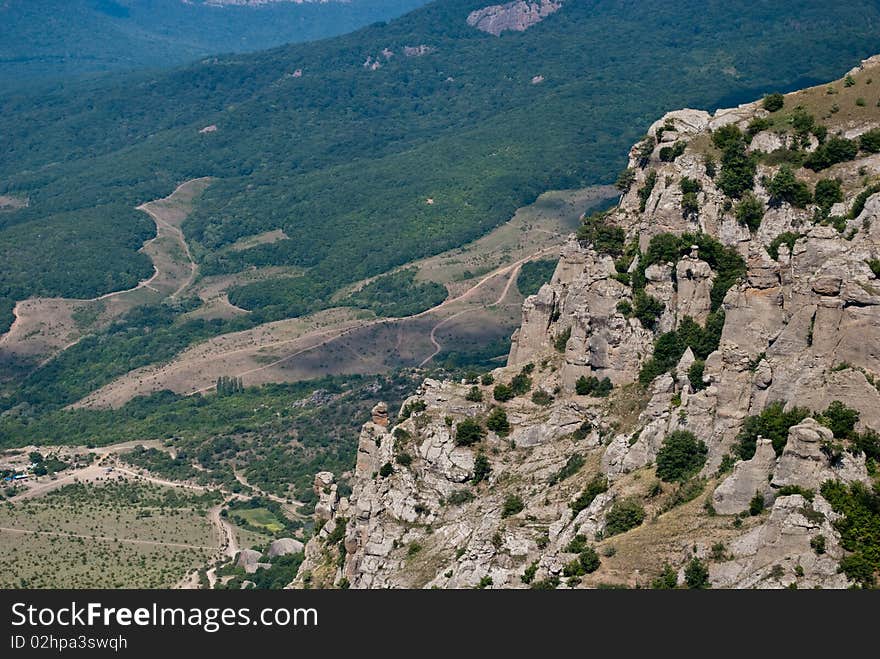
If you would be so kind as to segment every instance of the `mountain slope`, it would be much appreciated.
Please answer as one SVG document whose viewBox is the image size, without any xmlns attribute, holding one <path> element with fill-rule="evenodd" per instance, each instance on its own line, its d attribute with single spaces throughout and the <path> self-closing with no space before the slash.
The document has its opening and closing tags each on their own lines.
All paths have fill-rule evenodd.
<svg viewBox="0 0 880 659">
<path fill-rule="evenodd" d="M 426 0 L 366 0 L 318 2 L 234 3 L 188 2 L 184 0 L 5 0 L 0 6 L 0 19 L 4 26 L 0 39 L 0 89 L 16 90 L 35 82 L 47 83 L 78 76 L 178 64 L 212 53 L 256 51 L 285 43 L 313 40 L 345 33 L 375 21 L 386 20 L 423 4 Z"/>
<path fill-rule="evenodd" d="M 88 297 L 131 286 L 151 275 L 150 263 L 135 251 L 152 230 L 150 219 L 132 208 L 167 195 L 182 181 L 207 175 L 215 178 L 182 228 L 203 275 L 229 275 L 278 266 L 291 269 L 249 285 L 230 284 L 230 300 L 251 312 L 234 327 L 320 310 L 341 287 L 483 235 L 544 190 L 612 180 L 624 162 L 619 154 L 638 135 L 637 128 L 667 107 L 689 104 L 712 107 L 734 96 L 789 86 L 804 76 L 828 76 L 834 67 L 879 48 L 873 3 L 835 6 L 804 0 L 782 9 L 775 4 L 682 2 L 660 8 L 618 1 L 571 1 L 527 30 L 495 36 L 467 25 L 467 16 L 486 5 L 475 0 L 450 0 L 433 4 L 390 23 L 326 41 L 285 47 L 259 54 L 216 57 L 173 72 L 91 83 L 37 98 L 9 96 L 1 101 L 0 130 L 8 142 L 0 168 L 0 194 L 28 200 L 28 206 L 0 213 L 0 295 L 9 311 L 14 301 L 33 296 Z M 238 251 L 231 247 L 240 239 L 280 229 L 287 238 Z M 147 340 L 126 345 L 140 363 L 153 352 Z M 168 307 L 130 321 L 149 333 L 148 318 L 167 317 Z M 189 326 L 172 318 L 175 340 L 185 344 Z M 209 331 L 228 331 L 231 327 L 218 322 Z M 127 233 L 107 230 L 124 223 Z M 802 53 L 805 38 L 814 46 Z"/>
<path fill-rule="evenodd" d="M 839 588 L 875 585 L 880 566 L 877 554 L 880 501 L 880 211 L 880 57 L 874 57 L 835 82 L 711 114 L 694 110 L 673 111 L 651 125 L 647 137 L 630 150 L 626 190 L 617 208 L 590 216 L 565 247 L 552 280 L 526 301 L 507 365 L 469 383 L 427 380 L 402 407 L 394 427 L 380 404 L 363 428 L 349 496 L 343 496 L 328 473 L 316 477 L 318 535 L 309 544 L 295 585 L 358 587 L 622 587 Z"/>
</svg>

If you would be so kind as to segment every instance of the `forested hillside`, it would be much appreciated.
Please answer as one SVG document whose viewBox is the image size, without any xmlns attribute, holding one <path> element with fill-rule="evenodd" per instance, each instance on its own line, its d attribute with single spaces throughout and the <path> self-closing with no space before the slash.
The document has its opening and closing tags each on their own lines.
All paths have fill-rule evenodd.
<svg viewBox="0 0 880 659">
<path fill-rule="evenodd" d="M 30 207 L 0 215 L 0 298 L 17 299 L 38 293 L 82 297 L 125 285 L 149 272 L 147 263 L 130 262 L 137 241 L 121 241 L 111 228 L 127 207 L 168 193 L 181 179 L 209 175 L 219 178 L 184 229 L 207 272 L 227 272 L 262 264 L 291 264 L 309 269 L 304 277 L 257 284 L 232 292 L 233 301 L 256 311 L 258 320 L 303 313 L 341 285 L 474 238 L 506 219 L 515 208 L 547 189 L 611 180 L 621 166 L 626 144 L 666 106 L 710 107 L 824 77 L 880 47 L 876 3 L 858 2 L 832 6 L 809 0 L 786 4 L 684 1 L 660 6 L 614 0 L 574 1 L 527 32 L 492 36 L 467 26 L 466 17 L 481 1 L 449 0 L 431 4 L 396 21 L 323 42 L 290 46 L 255 55 L 217 57 L 167 74 L 136 77 L 65 90 L 48 97 L 8 97 L 2 100 L 0 130 L 8 142 L 0 167 L 0 191 L 30 197 Z M 280 227 L 290 239 L 229 255 L 217 251 L 245 235 Z M 44 238 L 74 226 L 78 235 L 59 244 Z M 420 56 L 405 56 L 404 47 L 428 46 Z M 100 277 L 82 277 L 95 269 L 96 254 L 101 258 Z M 381 68 L 364 67 L 367 57 L 380 58 Z M 30 255 L 37 244 L 43 257 L 37 263 Z"/>
<path fill-rule="evenodd" d="M 179 0 L 6 0 L 0 3 L 0 89 L 16 90 L 33 83 L 55 83 L 79 76 L 179 64 L 213 53 L 255 51 L 283 44 L 324 38 L 345 33 L 376 21 L 389 19 L 424 4 L 428 0 L 356 0 L 344 2 L 301 3 L 285 2 L 253 6 L 214 6 L 210 3 Z"/>
</svg>

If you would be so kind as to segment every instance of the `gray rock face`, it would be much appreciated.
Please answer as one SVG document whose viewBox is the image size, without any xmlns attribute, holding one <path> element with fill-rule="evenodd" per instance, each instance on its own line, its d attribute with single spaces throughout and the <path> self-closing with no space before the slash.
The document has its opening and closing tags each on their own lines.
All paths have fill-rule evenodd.
<svg viewBox="0 0 880 659">
<path fill-rule="evenodd" d="M 302 552 L 305 544 L 298 540 L 291 538 L 282 538 L 271 541 L 266 555 L 270 558 L 292 554 L 296 554 Z"/>
<path fill-rule="evenodd" d="M 839 537 L 831 522 L 835 517 L 828 504 L 819 496 L 811 503 L 798 494 L 777 499 L 766 522 L 733 542 L 730 547 L 733 560 L 710 566 L 710 578 L 714 587 L 737 588 L 785 588 L 796 582 L 799 588 L 845 588 L 850 585 L 846 577 L 838 572 L 838 563 L 844 553 L 839 544 Z M 820 535 L 825 537 L 825 553 L 817 554 L 811 547 L 811 540 Z"/>
<path fill-rule="evenodd" d="M 756 452 L 752 459 L 740 462 L 734 466 L 734 472 L 717 487 L 713 495 L 713 505 L 718 514 L 736 514 L 748 510 L 750 502 L 756 493 L 762 495 L 767 503 L 773 498 L 773 491 L 769 482 L 776 466 L 776 455 L 770 440 L 763 439 L 758 441 Z"/>
<path fill-rule="evenodd" d="M 823 451 L 823 445 L 833 442 L 833 433 L 812 418 L 807 418 L 800 424 L 790 428 L 788 439 L 772 481 L 773 487 L 797 486 L 809 489 L 817 489 L 825 480 L 858 481 L 870 483 L 864 462 L 864 456 L 857 457 L 847 453 L 843 454 L 841 464 L 832 467 L 827 456 Z"/>
<path fill-rule="evenodd" d="M 493 5 L 471 12 L 467 18 L 467 24 L 479 30 L 498 36 L 504 31 L 523 31 L 562 8 L 564 0 L 517 0 L 506 4 Z"/>
<path fill-rule="evenodd" d="M 261 553 L 252 549 L 244 549 L 239 552 L 236 562 L 236 566 L 244 568 L 245 572 L 249 574 L 252 574 L 262 567 L 260 561 L 262 557 Z"/>
<path fill-rule="evenodd" d="M 791 428 L 784 452 L 778 458 L 769 440 L 759 440 L 754 458 L 738 463 L 713 492 L 685 504 L 674 499 L 684 486 L 657 483 L 654 464 L 665 437 L 677 430 L 688 430 L 707 445 L 708 457 L 700 475 L 710 483 L 725 456 L 731 454 L 745 420 L 777 402 L 821 412 L 838 400 L 859 412 L 857 430 L 880 429 L 880 279 L 870 267 L 880 256 L 880 194 L 870 195 L 858 217 L 847 221 L 843 232 L 814 221 L 816 208 L 770 203 L 761 178 L 774 176 L 779 166 L 760 163 L 753 192 L 766 208 L 760 223 L 750 229 L 737 222 L 735 207 L 707 170 L 709 131 L 733 124 L 744 131 L 753 119 L 768 115 L 758 102 L 711 114 L 689 109 L 666 114 L 649 128 L 650 141 L 632 147 L 629 166 L 634 182 L 603 220 L 622 231 L 627 258 L 616 258 L 570 236 L 551 280 L 525 302 L 506 366 L 492 371 L 495 383 L 509 383 L 525 364 L 533 364 L 531 392 L 508 401 L 493 401 L 492 386 L 482 386 L 482 402 L 465 399 L 471 385 L 427 379 L 409 402 L 422 401 L 425 408 L 389 429 L 387 411 L 378 406 L 360 434 L 350 501 L 339 497 L 331 473 L 316 477 L 320 531 L 307 545 L 300 575 L 324 573 L 324 585 L 346 579 L 354 588 L 403 587 L 527 587 L 528 577 L 545 585 L 574 586 L 572 540 L 580 535 L 603 552 L 598 576 L 578 576 L 584 586 L 613 581 L 646 586 L 665 560 L 680 571 L 696 545 L 710 564 L 714 587 L 848 587 L 837 567 L 844 554 L 833 522 L 838 518 L 819 493 L 825 479 L 869 482 L 864 458 L 810 417 Z M 639 264 L 653 237 L 662 234 L 705 233 L 742 256 L 746 269 L 722 300 L 723 324 L 716 347 L 696 341 L 669 360 L 675 366 L 646 383 L 639 376 L 663 334 L 681 328 L 685 316 L 703 325 L 712 313 L 712 290 L 721 275 L 716 253 L 686 248 L 645 269 L 644 291 L 663 305 L 655 327 L 644 326 L 634 312 Z M 505 29 L 523 29 L 561 2 L 512 2 L 473 12 L 470 23 L 495 35 Z M 846 195 L 833 212 L 847 213 L 863 185 L 860 167 L 880 172 L 880 153 L 838 165 L 827 175 L 842 178 Z M 606 517 L 615 502 L 634 498 L 646 509 L 646 523 L 617 537 L 605 538 Z M 495 406 L 503 408 L 511 428 L 490 432 L 474 446 L 456 446 L 455 427 L 466 417 L 483 424 Z M 608 398 L 575 393 L 580 377 L 610 380 L 615 387 Z M 765 131 L 752 139 L 751 150 L 771 151 L 788 144 L 791 137 Z M 757 492 L 769 509 L 736 525 L 725 516 L 744 512 Z M 697 211 L 682 209 L 684 178 L 698 182 Z M 813 500 L 777 494 L 786 485 L 816 492 Z M 698 357 L 703 360 L 703 382 L 691 382 L 688 372 Z M 685 148 L 681 156 L 660 160 L 660 150 L 677 143 Z M 344 553 L 326 545 L 344 527 Z M 820 534 L 826 538 L 826 553 L 817 553 L 810 545 Z M 858 131 L 869 125 L 829 125 L 829 130 Z M 727 553 L 723 559 L 709 555 L 721 538 Z M 791 244 L 773 240 L 787 231 L 797 235 Z M 540 390 L 549 395 L 534 402 L 530 393 Z M 702 509 L 708 496 L 717 515 Z M 862 66 L 880 69 L 880 58 Z"/>
</svg>

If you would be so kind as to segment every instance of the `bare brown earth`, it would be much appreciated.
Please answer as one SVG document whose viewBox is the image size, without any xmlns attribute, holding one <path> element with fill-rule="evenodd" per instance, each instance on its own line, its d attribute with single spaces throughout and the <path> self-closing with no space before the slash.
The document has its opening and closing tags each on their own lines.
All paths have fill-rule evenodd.
<svg viewBox="0 0 880 659">
<path fill-rule="evenodd" d="M 156 222 L 157 235 L 146 242 L 140 251 L 149 256 L 153 262 L 154 274 L 131 289 L 109 293 L 90 300 L 79 300 L 63 298 L 34 298 L 18 302 L 14 310 L 15 321 L 9 331 L 0 338 L 0 360 L 42 363 L 74 344 L 90 330 L 103 326 L 136 306 L 157 302 L 167 297 L 176 298 L 195 280 L 196 268 L 181 230 L 180 226 L 192 207 L 193 201 L 211 182 L 207 177 L 184 182 L 168 197 L 138 206 Z"/>
<path fill-rule="evenodd" d="M 304 380 L 331 374 L 372 374 L 399 367 L 426 365 L 446 347 L 454 346 L 456 350 L 476 349 L 495 339 L 508 337 L 518 322 L 522 297 L 514 285 L 520 266 L 528 260 L 553 256 L 586 207 L 615 193 L 608 186 L 544 194 L 533 204 L 518 211 L 512 220 L 486 236 L 463 247 L 404 266 L 417 268 L 419 279 L 443 282 L 451 296 L 434 308 L 407 318 L 378 318 L 346 308 L 332 309 L 301 318 L 279 321 L 245 331 L 217 337 L 191 347 L 166 364 L 154 365 L 132 371 L 75 403 L 72 407 L 100 408 L 119 407 L 134 397 L 168 389 L 185 395 L 210 391 L 219 376 L 239 376 L 248 387 L 271 382 Z M 204 300 L 224 297 L 223 285 L 213 284 L 199 290 Z"/>
</svg>

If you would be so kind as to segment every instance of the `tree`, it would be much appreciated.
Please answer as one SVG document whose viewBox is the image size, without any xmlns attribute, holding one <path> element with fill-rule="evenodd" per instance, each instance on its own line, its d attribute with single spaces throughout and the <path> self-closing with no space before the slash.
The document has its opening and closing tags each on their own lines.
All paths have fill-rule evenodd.
<svg viewBox="0 0 880 659">
<path fill-rule="evenodd" d="M 746 152 L 746 146 L 740 138 L 728 144 L 724 149 L 721 160 L 722 170 L 717 182 L 718 187 L 729 197 L 738 199 L 747 191 L 753 189 L 756 170 L 756 162 L 754 157 Z"/>
<path fill-rule="evenodd" d="M 789 429 L 800 422 L 811 413 L 807 408 L 795 408 L 785 411 L 783 402 L 773 402 L 758 415 L 749 417 L 745 421 L 737 439 L 737 446 L 736 451 L 741 459 L 746 460 L 754 456 L 758 436 L 770 439 L 777 455 L 781 455 L 787 440 Z"/>
<path fill-rule="evenodd" d="M 876 153 L 880 152 L 880 128 L 874 128 L 862 134 L 859 139 L 859 145 L 861 150 L 870 153 Z"/>
<path fill-rule="evenodd" d="M 854 428 L 860 417 L 860 413 L 858 411 L 848 407 L 839 400 L 834 400 L 819 418 L 820 422 L 831 430 L 836 438 L 844 439 L 848 438 L 852 435 Z"/>
<path fill-rule="evenodd" d="M 765 506 L 765 501 L 764 497 L 761 493 L 756 491 L 755 495 L 750 501 L 749 508 L 749 512 L 751 516 L 756 516 L 760 514 L 764 510 Z"/>
<path fill-rule="evenodd" d="M 797 179 L 791 168 L 787 165 L 783 165 L 774 177 L 767 183 L 767 189 L 771 196 L 770 203 L 775 206 L 785 202 L 799 208 L 804 207 L 812 201 L 812 196 L 806 183 Z"/>
<path fill-rule="evenodd" d="M 639 290 L 634 297 L 633 315 L 639 320 L 643 327 L 653 330 L 656 326 L 658 320 L 665 308 L 664 303 L 654 297 L 649 295 L 643 290 Z"/>
<path fill-rule="evenodd" d="M 616 188 L 622 192 L 627 193 L 630 189 L 635 181 L 636 175 L 635 169 L 627 168 L 620 173 L 615 183 Z"/>
<path fill-rule="evenodd" d="M 763 107 L 770 112 L 775 112 L 783 108 L 785 100 L 784 94 L 778 93 L 773 93 L 765 96 L 762 103 Z"/>
<path fill-rule="evenodd" d="M 476 386 L 472 386 L 468 393 L 466 394 L 465 399 L 471 402 L 482 402 L 483 398 L 483 394 L 481 390 Z"/>
<path fill-rule="evenodd" d="M 666 437 L 657 455 L 656 461 L 658 478 L 666 482 L 683 482 L 698 472 L 705 463 L 708 452 L 707 446 L 690 431 L 675 431 Z"/>
<path fill-rule="evenodd" d="M 495 407 L 490 413 L 486 421 L 487 428 L 492 431 L 503 437 L 509 434 L 511 427 L 508 418 L 504 409 L 500 407 Z"/>
<path fill-rule="evenodd" d="M 475 457 L 474 467 L 473 484 L 477 484 L 486 479 L 491 471 L 491 466 L 487 457 L 484 453 L 480 453 Z"/>
<path fill-rule="evenodd" d="M 828 213 L 831 207 L 835 204 L 843 201 L 843 196 L 840 179 L 822 179 L 816 183 L 814 196 L 815 202 L 820 208 L 824 214 Z"/>
<path fill-rule="evenodd" d="M 764 203 L 752 193 L 749 192 L 744 194 L 741 200 L 736 207 L 735 213 L 738 223 L 749 228 L 752 233 L 759 229 L 765 213 Z"/>
<path fill-rule="evenodd" d="M 663 570 L 659 576 L 652 581 L 651 585 L 652 589 L 673 589 L 677 588 L 678 582 L 677 572 L 668 564 L 664 564 Z"/>
<path fill-rule="evenodd" d="M 694 556 L 685 568 L 684 574 L 687 587 L 691 589 L 705 589 L 710 588 L 709 573 L 708 568 L 704 565 L 700 559 Z"/>
<path fill-rule="evenodd" d="M 460 422 L 456 427 L 455 444 L 459 446 L 469 446 L 479 442 L 486 436 L 486 431 L 479 423 L 472 419 L 468 418 Z"/>
</svg>

